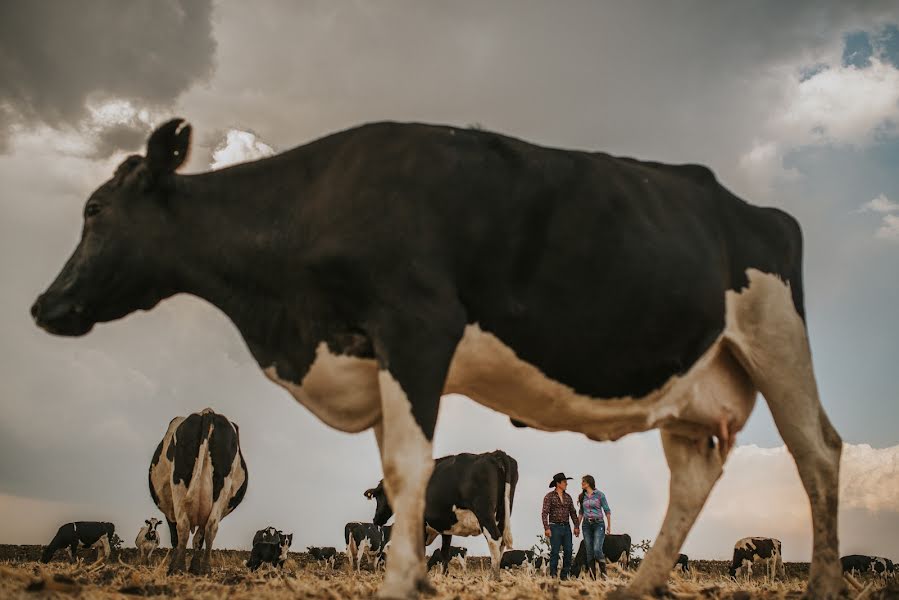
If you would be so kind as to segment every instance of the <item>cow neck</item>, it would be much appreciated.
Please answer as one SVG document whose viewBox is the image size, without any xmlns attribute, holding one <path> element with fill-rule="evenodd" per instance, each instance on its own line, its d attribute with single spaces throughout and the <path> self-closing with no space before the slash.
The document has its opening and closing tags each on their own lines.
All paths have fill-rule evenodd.
<svg viewBox="0 0 899 600">
<path fill-rule="evenodd" d="M 276 213 L 278 205 L 258 192 L 265 187 L 266 178 L 262 172 L 245 170 L 238 175 L 226 171 L 178 177 L 173 208 L 183 250 L 176 269 L 179 290 L 203 298 L 223 311 L 236 325 L 247 341 L 270 338 L 272 331 L 285 331 L 284 255 L 275 249 L 273 240 L 285 238 L 276 226 L 286 220 Z"/>
</svg>

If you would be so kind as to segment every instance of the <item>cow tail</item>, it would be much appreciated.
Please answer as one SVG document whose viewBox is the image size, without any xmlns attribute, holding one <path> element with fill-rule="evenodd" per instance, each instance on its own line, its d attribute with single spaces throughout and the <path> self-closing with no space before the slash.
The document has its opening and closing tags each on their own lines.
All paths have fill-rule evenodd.
<svg viewBox="0 0 899 600">
<path fill-rule="evenodd" d="M 512 495 L 516 486 L 517 482 L 513 480 L 517 472 L 517 464 L 514 464 L 514 459 L 504 455 L 503 465 L 504 475 L 501 493 L 504 515 L 503 530 L 502 528 L 503 543 L 506 548 L 513 548 L 513 539 L 511 525 Z"/>
<path fill-rule="evenodd" d="M 497 461 L 499 468 L 499 476 L 497 479 L 498 495 L 497 510 L 497 524 L 500 530 L 502 543 L 505 548 L 512 548 L 513 544 L 510 525 L 510 512 L 509 499 L 506 493 L 510 475 L 507 463 L 502 457 Z"/>
<path fill-rule="evenodd" d="M 198 455 L 187 491 L 187 498 L 192 499 L 199 491 L 200 487 L 200 480 L 206 467 L 207 457 L 210 451 L 211 435 L 215 413 L 204 411 L 201 414 L 201 439 L 198 450 Z"/>
<path fill-rule="evenodd" d="M 345 541 L 346 544 L 350 544 L 349 543 L 351 532 L 351 525 L 352 524 L 348 523 L 345 526 L 345 533 L 344 537 Z"/>
</svg>

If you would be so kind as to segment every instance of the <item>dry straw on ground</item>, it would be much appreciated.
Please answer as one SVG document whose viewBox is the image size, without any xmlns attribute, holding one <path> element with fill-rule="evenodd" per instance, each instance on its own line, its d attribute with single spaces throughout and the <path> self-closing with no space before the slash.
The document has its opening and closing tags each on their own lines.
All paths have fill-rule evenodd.
<svg viewBox="0 0 899 600">
<path fill-rule="evenodd" d="M 196 577 L 188 575 L 166 576 L 164 554 L 151 566 L 136 566 L 118 561 L 105 565 L 84 563 L 74 566 L 60 561 L 45 565 L 34 562 L 8 562 L 0 566 L 0 598 L 19 599 L 42 597 L 77 598 L 88 600 L 124 600 L 135 597 L 250 600 L 258 598 L 276 600 L 291 598 L 335 600 L 372 597 L 382 579 L 382 573 L 366 571 L 351 575 L 344 568 L 332 569 L 308 561 L 303 554 L 289 560 L 282 571 L 266 567 L 253 574 L 247 571 L 239 554 L 214 555 L 213 572 L 209 577 Z M 573 599 L 602 598 L 610 591 L 627 583 L 632 573 L 612 573 L 608 580 L 597 582 L 582 580 L 562 582 L 542 577 L 529 577 L 520 572 L 504 572 L 499 581 L 492 580 L 488 572 L 477 566 L 464 573 L 454 568 L 448 576 L 432 575 L 432 581 L 437 590 L 436 600 L 472 600 L 478 598 L 495 598 L 499 600 L 520 600 L 534 598 Z M 739 600 L 800 598 L 804 589 L 804 578 L 791 577 L 785 582 L 766 583 L 763 579 L 736 583 L 715 572 L 695 571 L 688 577 L 673 576 L 669 583 L 670 597 L 677 599 L 730 599 Z M 848 597 L 860 600 L 882 600 L 899 597 L 899 587 L 892 583 L 886 590 L 881 582 L 854 579 L 846 584 L 850 592 Z"/>
</svg>

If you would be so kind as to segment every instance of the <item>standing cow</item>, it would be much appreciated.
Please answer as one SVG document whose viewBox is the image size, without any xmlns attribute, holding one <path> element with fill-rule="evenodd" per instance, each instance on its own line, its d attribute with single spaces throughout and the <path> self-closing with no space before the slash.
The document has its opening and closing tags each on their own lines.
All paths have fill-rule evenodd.
<svg viewBox="0 0 899 600">
<path fill-rule="evenodd" d="M 319 547 L 311 546 L 306 548 L 311 557 L 316 561 L 326 563 L 324 564 L 333 570 L 337 557 L 337 551 L 335 547 Z"/>
<path fill-rule="evenodd" d="M 732 578 L 737 578 L 742 574 L 747 578 L 752 578 L 752 565 L 757 562 L 764 562 L 766 569 L 766 577 L 771 581 L 778 574 L 785 580 L 785 570 L 782 558 L 782 545 L 780 540 L 762 537 L 748 537 L 739 540 L 735 543 L 732 562 L 728 572 Z"/>
<path fill-rule="evenodd" d="M 211 549 L 221 520 L 240 504 L 246 493 L 248 478 L 246 465 L 240 449 L 238 427 L 225 417 L 208 408 L 201 412 L 173 419 L 153 456 L 149 471 L 149 485 L 152 498 L 167 519 L 173 549 L 168 568 L 169 573 L 184 571 L 187 540 L 193 532 L 193 555 L 190 566 L 190 573 L 200 574 L 208 572 Z"/>
<path fill-rule="evenodd" d="M 86 201 L 81 241 L 55 280 L 31 307 L 36 323 L 52 334 L 74 336 L 180 293 L 195 294 L 216 306 L 235 324 L 262 371 L 328 425 L 348 433 L 374 428 L 396 521 L 390 563 L 380 591 L 383 597 L 408 598 L 429 587 L 422 545 L 426 489 L 433 469 L 432 444 L 441 395 L 458 392 L 541 431 L 577 431 L 596 441 L 659 428 L 670 472 L 669 506 L 657 538 L 628 587 L 631 595 L 649 594 L 665 586 L 682 543 L 696 520 L 761 392 L 794 459 L 811 505 L 813 539 L 808 594 L 822 600 L 838 597 L 843 587 L 838 551 L 838 475 L 842 442 L 823 410 L 816 385 L 805 320 L 801 230 L 796 220 L 778 209 L 752 206 L 728 191 L 706 167 L 647 162 L 600 153 L 542 147 L 492 132 L 422 124 L 374 123 L 336 133 L 272 157 L 203 174 L 177 175 L 189 152 L 191 127 L 175 118 L 151 133 L 145 156 L 129 156 Z"/>
<path fill-rule="evenodd" d="M 345 525 L 345 532 L 346 554 L 349 572 L 361 570 L 362 558 L 368 558 L 373 569 L 377 569 L 378 565 L 383 559 L 387 546 L 390 542 L 392 526 L 383 526 L 373 523 L 350 522 Z"/>
<path fill-rule="evenodd" d="M 457 562 L 463 571 L 467 571 L 467 555 L 468 549 L 463 547 L 451 546 L 448 551 L 449 560 Z M 435 549 L 427 563 L 427 568 L 429 572 L 436 566 L 440 565 L 442 573 L 447 573 L 447 566 L 444 562 L 443 547 Z"/>
<path fill-rule="evenodd" d="M 106 522 L 79 521 L 65 524 L 60 527 L 54 537 L 42 552 L 41 562 L 48 564 L 58 549 L 65 548 L 68 552 L 71 561 L 75 562 L 78 548 L 94 548 L 98 550 L 97 562 L 108 560 L 111 554 L 111 544 L 115 531 L 115 527 L 112 523 Z"/>
<path fill-rule="evenodd" d="M 626 570 L 630 566 L 632 538 L 629 534 L 606 534 L 603 543 L 603 553 L 606 562 L 599 562 L 600 570 L 604 577 L 606 574 L 606 564 L 615 565 Z M 587 574 L 586 561 L 586 550 L 585 541 L 581 540 L 572 564 L 571 573 L 572 577 L 576 577 L 583 572 Z"/>
<path fill-rule="evenodd" d="M 149 519 L 145 520 L 145 525 L 141 527 L 135 541 L 135 545 L 138 551 L 139 557 L 140 564 L 149 564 L 152 553 L 159 547 L 159 535 L 156 527 L 162 522 L 154 517 Z"/>
<path fill-rule="evenodd" d="M 464 453 L 437 458 L 427 487 L 424 516 L 425 524 L 425 547 L 429 546 L 440 534 L 444 573 L 448 569 L 452 536 L 484 536 L 488 544 L 494 576 L 498 577 L 503 549 L 512 546 L 511 515 L 518 478 L 517 461 L 502 451 L 497 450 L 489 453 L 479 454 Z M 394 514 L 382 480 L 377 487 L 367 490 L 363 495 L 377 502 L 373 523 L 383 525 Z"/>
<path fill-rule="evenodd" d="M 289 550 L 293 540 L 293 534 L 286 534 L 280 530 L 275 530 L 273 534 L 269 531 L 275 528 L 270 528 L 258 531 L 254 537 L 251 553 L 246 565 L 251 571 L 257 570 L 261 565 L 266 563 L 282 569 L 288 557 Z"/>
</svg>

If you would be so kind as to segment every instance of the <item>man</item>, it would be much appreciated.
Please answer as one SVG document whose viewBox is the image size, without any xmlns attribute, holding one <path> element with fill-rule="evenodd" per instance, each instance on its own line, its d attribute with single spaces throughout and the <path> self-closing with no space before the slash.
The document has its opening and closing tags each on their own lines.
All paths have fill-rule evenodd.
<svg viewBox="0 0 899 600">
<path fill-rule="evenodd" d="M 542 512 L 542 520 L 546 537 L 550 540 L 550 576 L 555 577 L 557 573 L 560 545 L 563 551 L 563 563 L 560 579 L 564 580 L 568 579 L 570 571 L 572 558 L 572 539 L 569 518 L 574 525 L 574 534 L 576 538 L 580 534 L 578 517 L 571 496 L 566 493 L 568 477 L 563 473 L 557 473 L 553 478 L 549 486 L 552 490 L 544 498 Z"/>
</svg>

